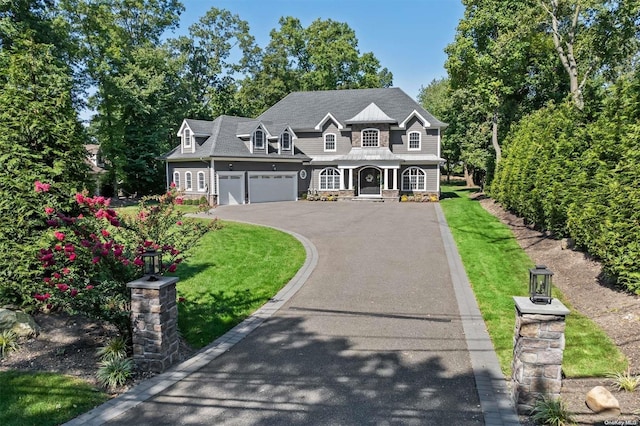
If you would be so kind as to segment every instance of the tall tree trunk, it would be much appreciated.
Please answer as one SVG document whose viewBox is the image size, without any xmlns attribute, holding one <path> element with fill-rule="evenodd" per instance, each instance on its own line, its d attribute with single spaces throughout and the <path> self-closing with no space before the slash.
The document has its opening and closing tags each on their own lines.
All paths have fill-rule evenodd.
<svg viewBox="0 0 640 426">
<path fill-rule="evenodd" d="M 447 159 L 446 163 L 447 167 L 447 183 L 450 183 L 451 173 L 451 162 Z"/>
<path fill-rule="evenodd" d="M 498 137 L 498 113 L 496 109 L 493 114 L 492 123 L 492 144 L 495 151 L 495 165 L 497 166 L 501 159 L 501 148 L 499 144 Z"/>
<path fill-rule="evenodd" d="M 465 163 L 464 166 L 464 177 L 466 184 L 467 187 L 472 187 L 476 186 L 474 182 L 473 173 L 472 167 Z"/>
<path fill-rule="evenodd" d="M 569 77 L 570 83 L 570 93 L 573 101 L 576 107 L 581 110 L 584 108 L 584 103 L 582 87 L 585 82 L 589 71 L 585 72 L 582 83 L 579 82 L 578 67 L 574 52 L 575 34 L 578 23 L 580 12 L 580 5 L 576 4 L 573 17 L 566 37 L 563 37 L 560 33 L 557 13 L 559 0 L 551 0 L 551 10 L 542 0 L 541 3 L 543 7 L 550 16 L 552 25 L 552 34 L 554 45 L 563 66 Z"/>
</svg>

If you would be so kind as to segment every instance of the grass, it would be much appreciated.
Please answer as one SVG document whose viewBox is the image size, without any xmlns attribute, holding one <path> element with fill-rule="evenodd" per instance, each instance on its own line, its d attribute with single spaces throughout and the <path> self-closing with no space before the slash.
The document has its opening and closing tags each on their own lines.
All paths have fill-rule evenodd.
<svg viewBox="0 0 640 426">
<path fill-rule="evenodd" d="M 0 425 L 7 426 L 38 425 L 39 426 L 58 425 L 85 412 L 107 400 L 107 395 L 93 388 L 82 380 L 54 373 L 31 373 L 11 371 L 7 372 L 0 372 Z"/>
<path fill-rule="evenodd" d="M 276 294 L 296 273 L 302 265 L 306 256 L 304 248 L 294 237 L 273 229 L 224 221 L 222 229 L 207 234 L 200 242 L 186 262 L 177 270 L 180 280 L 177 285 L 178 295 L 180 299 L 178 321 L 182 336 L 193 346 L 197 348 L 203 347 L 236 325 Z"/>
<path fill-rule="evenodd" d="M 443 186 L 443 198 L 441 205 L 454 238 L 498 357 L 504 374 L 510 376 L 513 345 L 513 332 L 515 320 L 513 296 L 527 296 L 528 271 L 534 264 L 517 243 L 510 229 L 496 218 L 484 210 L 479 203 L 470 199 L 468 195 L 471 190 L 453 186 Z M 608 372 L 624 370 L 627 366 L 626 359 L 609 338 L 594 322 L 574 310 L 558 289 L 554 287 L 554 295 L 570 309 L 565 332 L 566 342 L 563 364 L 563 371 L 567 377 L 604 377 Z"/>
</svg>

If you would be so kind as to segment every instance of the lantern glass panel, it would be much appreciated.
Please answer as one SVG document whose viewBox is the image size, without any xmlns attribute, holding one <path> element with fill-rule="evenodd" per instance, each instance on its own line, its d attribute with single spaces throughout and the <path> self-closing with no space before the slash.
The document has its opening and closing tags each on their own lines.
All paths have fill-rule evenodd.
<svg viewBox="0 0 640 426">
<path fill-rule="evenodd" d="M 542 304 L 549 304 L 552 300 L 551 294 L 552 282 L 552 277 L 553 273 L 543 265 L 536 265 L 536 267 L 530 270 L 530 280 L 529 287 L 530 299 L 533 303 Z"/>
<path fill-rule="evenodd" d="M 160 273 L 161 257 L 161 253 L 155 250 L 149 250 L 142 254 L 144 265 L 144 274 L 153 276 Z"/>
</svg>

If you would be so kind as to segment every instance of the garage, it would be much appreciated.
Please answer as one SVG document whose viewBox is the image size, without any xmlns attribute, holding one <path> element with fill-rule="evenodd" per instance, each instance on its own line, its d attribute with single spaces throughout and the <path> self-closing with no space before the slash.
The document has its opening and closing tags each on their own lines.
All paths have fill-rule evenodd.
<svg viewBox="0 0 640 426">
<path fill-rule="evenodd" d="M 249 202 L 254 203 L 284 201 L 297 201 L 297 172 L 249 172 Z"/>
<path fill-rule="evenodd" d="M 245 191 L 244 172 L 218 172 L 218 205 L 230 205 L 245 204 L 245 196 L 244 198 Z"/>
</svg>

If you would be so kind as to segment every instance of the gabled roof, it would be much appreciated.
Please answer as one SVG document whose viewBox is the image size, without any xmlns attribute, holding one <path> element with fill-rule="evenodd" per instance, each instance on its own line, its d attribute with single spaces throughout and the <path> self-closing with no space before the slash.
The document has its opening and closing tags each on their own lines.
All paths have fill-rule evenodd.
<svg viewBox="0 0 640 426">
<path fill-rule="evenodd" d="M 309 160 L 307 156 L 300 154 L 252 154 L 244 141 L 237 136 L 240 130 L 245 131 L 249 128 L 252 133 L 261 123 L 257 120 L 244 117 L 238 117 L 222 115 L 212 121 L 192 120 L 184 120 L 189 122 L 191 128 L 191 121 L 197 121 L 202 126 L 200 129 L 208 128 L 209 136 L 201 145 L 196 145 L 194 153 L 180 153 L 180 145 L 168 153 L 163 158 L 170 159 L 177 159 L 186 160 L 191 159 L 201 159 L 213 157 L 236 157 L 259 158 L 269 158 L 280 159 L 295 158 L 303 160 Z M 283 130 L 285 125 L 281 125 Z"/>
<path fill-rule="evenodd" d="M 183 131 L 185 126 L 188 126 L 195 135 L 200 136 L 206 136 L 211 134 L 212 121 L 191 119 L 185 119 L 182 124 L 178 131 L 177 136 L 181 135 Z"/>
<path fill-rule="evenodd" d="M 373 103 L 390 119 L 398 123 L 402 122 L 415 110 L 433 127 L 445 127 L 446 124 L 436 119 L 418 103 L 399 88 L 384 88 L 380 89 L 359 89 L 295 92 L 288 95 L 258 117 L 260 121 L 287 122 L 295 131 L 302 130 L 315 130 L 317 125 L 325 119 L 328 112 L 338 123 L 344 123 L 348 120 L 355 117 Z"/>
<path fill-rule="evenodd" d="M 361 111 L 355 116 L 345 121 L 345 123 L 351 124 L 356 123 L 397 123 L 397 121 L 390 117 L 383 111 L 374 103 L 372 101 L 366 108 Z"/>
</svg>

